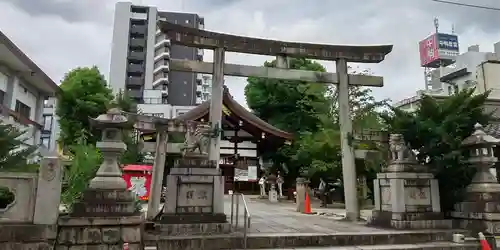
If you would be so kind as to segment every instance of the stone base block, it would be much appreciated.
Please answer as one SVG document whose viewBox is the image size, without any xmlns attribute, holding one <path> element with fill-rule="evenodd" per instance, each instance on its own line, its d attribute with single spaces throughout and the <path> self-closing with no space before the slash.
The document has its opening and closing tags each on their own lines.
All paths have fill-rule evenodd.
<svg viewBox="0 0 500 250">
<path fill-rule="evenodd" d="M 190 224 L 156 224 L 155 229 L 160 231 L 162 235 L 176 236 L 187 235 L 206 235 L 223 234 L 227 234 L 231 232 L 231 225 L 228 223 L 192 223 Z"/>
<path fill-rule="evenodd" d="M 397 213 L 386 211 L 376 211 L 378 210 L 372 212 L 372 217 L 369 224 L 373 226 L 384 227 L 388 228 L 401 229 L 451 229 L 453 226 L 453 220 L 445 220 L 442 213 L 434 212 L 429 212 L 421 213 L 415 212 Z"/>
<path fill-rule="evenodd" d="M 223 213 L 221 214 L 162 214 L 159 223 L 162 224 L 189 224 L 210 223 L 227 223 L 227 216 Z"/>
<path fill-rule="evenodd" d="M 500 213 L 500 203 L 497 201 L 467 201 L 465 202 L 461 202 L 454 205 L 454 210 L 457 212 L 480 211 L 482 211 L 486 213 Z"/>
<path fill-rule="evenodd" d="M 73 217 L 67 216 L 59 218 L 59 233 L 57 239 L 57 249 L 65 249 L 66 247 L 70 249 L 87 249 L 98 246 L 102 248 L 95 249 L 122 249 L 124 243 L 129 243 L 129 249 L 142 249 L 142 225 L 143 219 L 141 216 L 119 217 Z"/>
<path fill-rule="evenodd" d="M 477 233 L 481 232 L 486 235 L 493 235 L 500 236 L 500 221 L 488 221 L 484 220 L 464 219 L 454 219 L 454 227 L 456 228 L 463 229 L 467 230 L 471 232 L 471 235 L 477 236 Z"/>
<path fill-rule="evenodd" d="M 216 169 L 217 163 L 216 161 L 210 160 L 208 159 L 208 155 L 204 155 L 196 154 L 191 153 L 186 155 L 182 158 L 175 161 L 174 166 L 176 168 L 209 168 Z"/>
<path fill-rule="evenodd" d="M 392 220 L 391 223 L 391 228 L 402 230 L 405 229 L 414 229 L 412 230 L 421 229 L 452 229 L 453 227 L 453 220 L 429 220 L 407 221 L 400 221 Z"/>
<path fill-rule="evenodd" d="M 75 204 L 72 210 L 71 215 L 75 217 L 90 216 L 100 217 L 107 216 L 129 216 L 139 214 L 139 211 L 136 211 L 135 199 L 134 194 L 127 190 L 88 190 L 84 193 L 82 201 Z"/>
<path fill-rule="evenodd" d="M 467 192 L 467 193 L 464 200 L 466 202 L 493 202 L 497 201 L 497 203 L 500 199 L 500 193 L 496 193 L 478 192 Z"/>
<path fill-rule="evenodd" d="M 500 213 L 495 213 L 475 212 L 460 212 L 454 211 L 456 212 L 451 212 L 451 216 L 454 218 L 461 219 L 477 220 L 494 221 L 499 221 L 500 223 Z"/>
</svg>

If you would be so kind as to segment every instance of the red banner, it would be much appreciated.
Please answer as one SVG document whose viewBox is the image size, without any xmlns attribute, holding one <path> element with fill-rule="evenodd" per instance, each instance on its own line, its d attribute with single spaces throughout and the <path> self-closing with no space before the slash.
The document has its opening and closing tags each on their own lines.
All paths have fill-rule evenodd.
<svg viewBox="0 0 500 250">
<path fill-rule="evenodd" d="M 152 175 L 150 171 L 146 171 L 142 172 L 138 171 L 127 171 L 125 170 L 123 174 L 123 179 L 125 180 L 127 184 L 127 188 L 137 195 L 138 198 L 142 200 L 148 200 L 149 198 Z"/>
</svg>

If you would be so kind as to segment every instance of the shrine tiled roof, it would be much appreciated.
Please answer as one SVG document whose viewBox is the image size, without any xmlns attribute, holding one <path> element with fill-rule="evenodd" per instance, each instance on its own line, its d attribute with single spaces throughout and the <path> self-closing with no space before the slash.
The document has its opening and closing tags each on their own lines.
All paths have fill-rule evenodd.
<svg viewBox="0 0 500 250">
<path fill-rule="evenodd" d="M 500 123 L 491 123 L 487 125 L 483 130 L 485 133 L 498 139 L 500 139 Z"/>
<path fill-rule="evenodd" d="M 247 109 L 234 100 L 226 86 L 224 86 L 223 99 L 223 105 L 232 113 L 233 113 L 245 122 L 246 122 L 252 125 L 266 133 L 288 140 L 292 140 L 293 136 L 292 134 L 279 129 L 266 122 L 247 110 Z M 177 119 L 184 120 L 197 120 L 205 116 L 209 113 L 210 107 L 210 100 L 204 102 L 188 112 L 177 117 Z"/>
</svg>

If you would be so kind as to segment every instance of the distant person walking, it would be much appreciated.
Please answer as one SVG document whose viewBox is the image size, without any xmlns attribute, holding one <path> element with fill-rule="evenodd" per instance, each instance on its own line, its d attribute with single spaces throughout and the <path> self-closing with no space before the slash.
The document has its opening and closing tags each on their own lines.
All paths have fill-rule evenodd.
<svg viewBox="0 0 500 250">
<path fill-rule="evenodd" d="M 318 190 L 320 194 L 321 207 L 326 207 L 326 183 L 321 177 L 320 179 L 320 183 L 318 189 Z"/>
</svg>

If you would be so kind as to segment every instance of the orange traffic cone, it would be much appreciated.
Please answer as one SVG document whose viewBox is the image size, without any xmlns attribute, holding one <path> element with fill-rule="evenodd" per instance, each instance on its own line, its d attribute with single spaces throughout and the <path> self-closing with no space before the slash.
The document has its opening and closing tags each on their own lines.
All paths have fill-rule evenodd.
<svg viewBox="0 0 500 250">
<path fill-rule="evenodd" d="M 481 233 L 478 233 L 481 246 L 481 249 L 484 250 L 491 250 L 491 248 L 489 244 L 485 238 L 484 234 L 480 232 Z"/>
<path fill-rule="evenodd" d="M 308 192 L 306 192 L 304 208 L 304 213 L 307 214 L 312 214 L 311 207 L 310 199 L 309 196 Z"/>
</svg>

